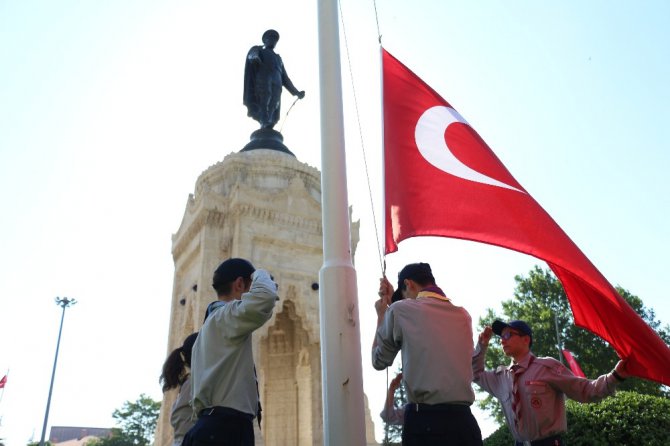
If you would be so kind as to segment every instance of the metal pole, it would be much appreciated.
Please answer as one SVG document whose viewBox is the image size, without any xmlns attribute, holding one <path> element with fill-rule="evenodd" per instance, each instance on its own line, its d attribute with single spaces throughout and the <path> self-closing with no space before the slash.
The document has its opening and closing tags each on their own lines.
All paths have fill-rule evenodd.
<svg viewBox="0 0 670 446">
<path fill-rule="evenodd" d="M 351 253 L 350 221 L 347 192 L 341 75 L 337 0 L 318 0 L 319 67 L 321 102 L 320 114 L 321 130 L 321 162 L 322 207 L 324 262 L 319 275 L 320 318 L 324 446 L 339 446 L 343 445 L 360 446 L 366 443 L 361 357 L 360 325 L 356 279 Z"/>
<path fill-rule="evenodd" d="M 563 358 L 561 344 L 561 340 L 558 325 L 558 319 L 557 314 L 555 311 L 554 316 L 555 326 L 557 342 L 558 352 L 559 361 L 563 364 Z"/>
<path fill-rule="evenodd" d="M 66 297 L 62 299 L 56 297 L 55 302 L 62 307 L 62 313 L 59 330 L 55 356 L 54 360 L 49 391 L 43 426 L 40 443 L 40 446 L 45 446 L 45 440 L 48 418 L 53 387 L 59 350 L 65 312 L 66 307 L 76 304 L 76 299 L 69 299 Z"/>
</svg>

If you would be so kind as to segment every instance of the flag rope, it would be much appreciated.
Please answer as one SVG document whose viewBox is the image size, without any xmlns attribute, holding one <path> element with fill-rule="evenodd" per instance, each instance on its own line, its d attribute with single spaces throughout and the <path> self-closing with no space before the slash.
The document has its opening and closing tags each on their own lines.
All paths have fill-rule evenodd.
<svg viewBox="0 0 670 446">
<path fill-rule="evenodd" d="M 382 271 L 382 275 L 385 275 L 385 262 L 382 258 L 382 253 L 378 227 L 371 187 L 370 178 L 367 159 L 358 104 L 351 60 L 349 50 L 344 17 L 341 2 L 338 2 L 346 55 L 353 95 L 355 109 L 364 164 L 370 202 L 374 230 L 376 238 L 377 248 L 380 265 Z"/>
<path fill-rule="evenodd" d="M 387 445 L 389 444 L 389 421 L 388 423 L 390 413 L 390 409 L 388 406 L 386 399 L 385 398 L 384 405 L 385 405 L 384 410 L 386 414 L 387 421 L 384 424 L 384 429 L 385 433 L 384 440 L 384 444 Z M 388 398 L 389 380 L 389 375 L 388 366 L 386 369 L 386 394 L 387 394 L 386 398 Z"/>
<path fill-rule="evenodd" d="M 378 42 L 381 47 L 382 41 L 381 43 L 382 38 L 380 29 L 379 22 L 377 7 L 376 0 L 373 0 L 373 5 L 375 14 L 376 28 L 377 26 Z"/>
</svg>

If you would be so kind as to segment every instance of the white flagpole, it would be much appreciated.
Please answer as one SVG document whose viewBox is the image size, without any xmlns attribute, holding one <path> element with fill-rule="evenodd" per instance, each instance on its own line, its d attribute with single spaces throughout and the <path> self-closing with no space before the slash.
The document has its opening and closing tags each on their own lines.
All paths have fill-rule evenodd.
<svg viewBox="0 0 670 446">
<path fill-rule="evenodd" d="M 361 446 L 366 444 L 362 375 L 360 331 L 356 275 L 352 262 L 346 175 L 339 35 L 337 0 L 318 0 L 318 29 L 321 108 L 321 175 L 324 263 L 320 271 L 320 317 L 324 446 Z"/>
</svg>

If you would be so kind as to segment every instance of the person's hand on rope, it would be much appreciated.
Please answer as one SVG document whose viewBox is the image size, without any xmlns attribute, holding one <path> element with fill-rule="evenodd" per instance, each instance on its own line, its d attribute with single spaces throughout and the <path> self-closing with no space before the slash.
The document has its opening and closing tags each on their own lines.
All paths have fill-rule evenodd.
<svg viewBox="0 0 670 446">
<path fill-rule="evenodd" d="M 382 277 L 380 280 L 380 284 L 378 294 L 380 298 L 375 304 L 378 314 L 382 309 L 384 313 L 386 309 L 392 302 L 392 296 L 394 291 L 393 287 L 386 277 Z"/>
</svg>

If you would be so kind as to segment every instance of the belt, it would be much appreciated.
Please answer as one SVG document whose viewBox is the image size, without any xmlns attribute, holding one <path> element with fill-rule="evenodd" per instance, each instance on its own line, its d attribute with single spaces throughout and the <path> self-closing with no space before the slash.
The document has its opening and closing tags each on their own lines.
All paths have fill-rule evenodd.
<svg viewBox="0 0 670 446">
<path fill-rule="evenodd" d="M 461 411 L 470 411 L 470 404 L 463 402 L 456 402 L 452 403 L 427 404 L 423 403 L 410 403 L 406 405 L 406 411 L 421 412 L 438 412 Z"/>
<path fill-rule="evenodd" d="M 254 416 L 250 414 L 234 409 L 226 407 L 218 406 L 202 409 L 198 414 L 198 418 L 207 417 L 241 417 L 249 420 L 253 420 Z"/>
<path fill-rule="evenodd" d="M 530 441 L 516 441 L 514 446 L 562 446 L 563 444 L 561 435 L 552 435 L 554 436 L 547 437 L 542 439 Z"/>
</svg>

